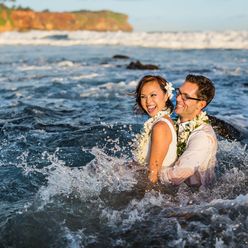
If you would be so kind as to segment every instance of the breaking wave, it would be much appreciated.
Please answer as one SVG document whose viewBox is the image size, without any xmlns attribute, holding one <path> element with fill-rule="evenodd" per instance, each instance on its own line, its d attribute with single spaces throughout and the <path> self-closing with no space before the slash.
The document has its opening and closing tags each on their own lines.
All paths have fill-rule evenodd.
<svg viewBox="0 0 248 248">
<path fill-rule="evenodd" d="M 152 33 L 146 32 L 135 32 L 131 33 L 121 32 L 104 32 L 82 31 L 76 31 L 72 32 L 64 31 L 31 31 L 26 33 L 14 32 L 8 32 L 0 34 L 0 45 L 48 45 L 61 46 L 84 45 L 120 45 L 127 46 L 150 47 L 156 48 L 179 49 L 248 49 L 248 31 L 227 31 L 219 32 L 215 31 L 195 32 L 156 32 Z"/>
</svg>

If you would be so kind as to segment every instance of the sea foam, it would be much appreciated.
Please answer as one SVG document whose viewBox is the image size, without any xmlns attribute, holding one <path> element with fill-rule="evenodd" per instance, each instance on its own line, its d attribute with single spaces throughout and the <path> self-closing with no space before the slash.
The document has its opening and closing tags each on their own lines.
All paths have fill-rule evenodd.
<svg viewBox="0 0 248 248">
<path fill-rule="evenodd" d="M 219 32 L 215 31 L 193 32 L 155 32 L 151 33 L 145 32 L 134 32 L 130 33 L 120 32 L 104 32 L 82 31 L 76 31 L 72 32 L 64 31 L 30 31 L 25 33 L 15 32 L 7 32 L 0 34 L 0 45 L 48 45 L 61 46 L 84 45 L 116 45 L 129 46 L 148 47 L 174 49 L 248 49 L 248 31 L 225 31 Z M 58 37 L 58 39 L 54 39 L 54 37 Z"/>
</svg>

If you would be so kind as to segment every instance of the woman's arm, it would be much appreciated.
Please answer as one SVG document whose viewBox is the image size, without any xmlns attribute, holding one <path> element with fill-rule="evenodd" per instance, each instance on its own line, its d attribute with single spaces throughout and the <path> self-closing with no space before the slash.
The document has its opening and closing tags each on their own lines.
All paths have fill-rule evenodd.
<svg viewBox="0 0 248 248">
<path fill-rule="evenodd" d="M 162 166 L 163 161 L 166 155 L 169 148 L 169 146 L 172 140 L 172 136 L 171 131 L 167 123 L 161 121 L 157 123 L 156 123 L 153 128 L 152 130 L 151 143 L 150 155 L 149 162 L 149 171 L 148 176 L 149 180 L 153 183 L 156 183 L 158 180 L 158 175 L 160 170 Z"/>
</svg>

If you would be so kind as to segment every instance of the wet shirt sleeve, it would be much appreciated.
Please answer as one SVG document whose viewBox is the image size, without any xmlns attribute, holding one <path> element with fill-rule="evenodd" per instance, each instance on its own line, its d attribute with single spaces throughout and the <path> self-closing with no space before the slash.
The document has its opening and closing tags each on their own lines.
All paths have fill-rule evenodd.
<svg viewBox="0 0 248 248">
<path fill-rule="evenodd" d="M 167 169 L 163 179 L 164 182 L 171 183 L 177 185 L 181 184 L 183 182 L 187 179 L 194 175 L 196 171 L 201 170 L 203 171 L 208 169 L 208 162 L 210 159 L 212 154 L 213 140 L 211 136 L 206 133 L 202 131 L 195 132 L 197 133 L 192 133 L 189 138 L 188 143 L 186 149 L 179 159 L 175 162 L 174 166 Z"/>
</svg>

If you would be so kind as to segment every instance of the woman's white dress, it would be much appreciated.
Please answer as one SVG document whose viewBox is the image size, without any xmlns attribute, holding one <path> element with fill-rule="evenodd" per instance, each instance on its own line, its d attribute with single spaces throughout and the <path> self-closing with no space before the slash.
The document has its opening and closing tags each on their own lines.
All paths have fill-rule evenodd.
<svg viewBox="0 0 248 248">
<path fill-rule="evenodd" d="M 167 153 L 163 161 L 160 173 L 159 174 L 160 179 L 163 183 L 163 173 L 165 173 L 165 168 L 169 167 L 173 165 L 177 158 L 177 137 L 176 132 L 172 123 L 167 119 L 163 117 L 161 118 L 159 118 L 155 123 L 154 121 L 153 127 L 157 122 L 161 121 L 165 122 L 169 127 L 172 135 L 172 140 L 169 146 L 168 152 Z M 149 141 L 147 147 L 145 147 L 146 151 L 146 162 L 149 163 L 150 152 L 151 144 L 151 136 L 150 134 Z"/>
</svg>

